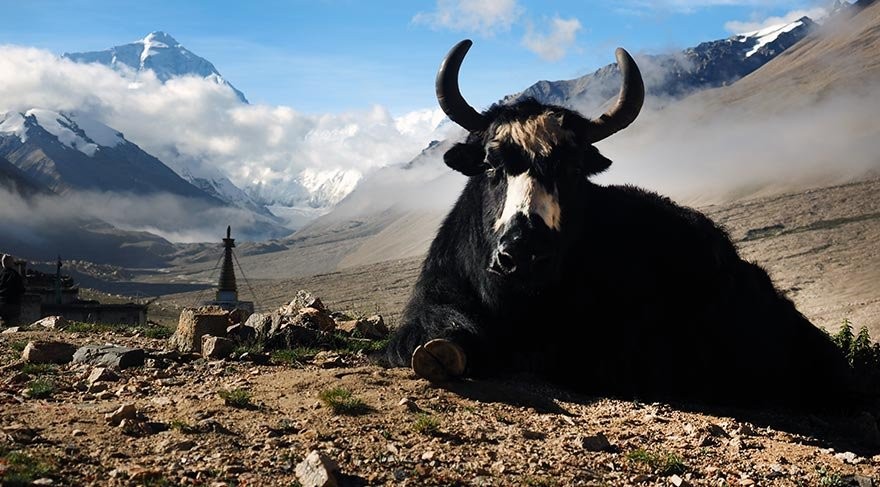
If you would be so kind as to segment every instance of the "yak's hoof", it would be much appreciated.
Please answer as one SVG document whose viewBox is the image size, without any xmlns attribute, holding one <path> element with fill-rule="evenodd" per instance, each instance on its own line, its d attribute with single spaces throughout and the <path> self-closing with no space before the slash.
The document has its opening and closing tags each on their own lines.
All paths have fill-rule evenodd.
<svg viewBox="0 0 880 487">
<path fill-rule="evenodd" d="M 462 348 L 454 342 L 444 339 L 434 339 L 422 346 L 417 347 L 413 353 L 411 363 L 413 371 L 419 376 L 431 382 L 445 382 L 463 375 L 466 365 L 466 356 Z"/>
</svg>

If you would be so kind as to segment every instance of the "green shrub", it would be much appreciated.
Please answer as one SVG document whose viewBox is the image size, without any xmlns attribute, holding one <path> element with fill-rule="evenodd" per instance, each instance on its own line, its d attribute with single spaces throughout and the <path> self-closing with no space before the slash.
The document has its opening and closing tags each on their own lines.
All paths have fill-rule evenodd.
<svg viewBox="0 0 880 487">
<path fill-rule="evenodd" d="M 28 383 L 27 388 L 28 395 L 32 398 L 47 398 L 52 396 L 55 392 L 55 386 L 53 382 L 47 379 L 40 378 Z"/>
<path fill-rule="evenodd" d="M 6 463 L 6 469 L 0 472 L 0 485 L 7 486 L 21 486 L 30 485 L 33 481 L 50 475 L 54 469 L 52 465 L 40 459 L 31 456 L 23 452 L 17 451 L 4 453 L 0 459 L 0 463 Z"/>
<path fill-rule="evenodd" d="M 354 397 L 350 391 L 342 387 L 325 390 L 319 393 L 320 400 L 332 410 L 334 414 L 348 415 L 351 416 L 361 415 L 369 413 L 371 409 L 365 402 L 358 398 Z"/>
<path fill-rule="evenodd" d="M 420 413 L 415 416 L 415 419 L 412 429 L 418 433 L 430 436 L 434 436 L 438 434 L 440 430 L 440 421 L 435 417 L 425 413 Z"/>
<path fill-rule="evenodd" d="M 643 465 L 649 468 L 653 472 L 659 475 L 666 476 L 677 474 L 684 474 L 688 469 L 682 459 L 677 455 L 673 453 L 656 453 L 648 451 L 643 448 L 638 448 L 627 453 L 626 458 L 630 463 Z"/>
<path fill-rule="evenodd" d="M 222 390 L 218 391 L 218 395 L 223 399 L 226 405 L 237 408 L 245 409 L 253 407 L 251 400 L 252 397 L 250 392 L 244 389 L 237 388 L 239 389 L 227 390 Z"/>
</svg>

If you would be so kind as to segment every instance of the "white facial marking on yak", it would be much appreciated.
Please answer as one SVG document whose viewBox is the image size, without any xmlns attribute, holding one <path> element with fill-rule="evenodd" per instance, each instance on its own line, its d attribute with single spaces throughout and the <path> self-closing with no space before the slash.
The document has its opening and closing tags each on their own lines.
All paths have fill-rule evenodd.
<svg viewBox="0 0 880 487">
<path fill-rule="evenodd" d="M 539 216 L 549 228 L 558 231 L 560 230 L 560 218 L 561 212 L 556 189 L 550 194 L 535 178 L 525 172 L 519 175 L 507 177 L 507 190 L 505 203 L 501 215 L 495 223 L 494 227 L 496 231 L 501 230 L 506 223 L 518 213 L 522 213 L 526 216 L 535 215 Z"/>
</svg>

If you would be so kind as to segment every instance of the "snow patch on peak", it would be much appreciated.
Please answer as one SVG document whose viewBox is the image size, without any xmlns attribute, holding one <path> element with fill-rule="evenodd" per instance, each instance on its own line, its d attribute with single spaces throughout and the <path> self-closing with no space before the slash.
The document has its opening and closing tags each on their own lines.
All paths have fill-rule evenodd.
<svg viewBox="0 0 880 487">
<path fill-rule="evenodd" d="M 17 135 L 22 143 L 27 142 L 27 128 L 25 123 L 26 121 L 23 114 L 16 112 L 9 112 L 0 114 L 0 133 L 7 134 Z"/>
<path fill-rule="evenodd" d="M 801 19 L 794 22 L 786 24 L 780 24 L 774 25 L 755 31 L 739 34 L 735 37 L 741 42 L 754 41 L 755 43 L 751 50 L 746 53 L 745 57 L 750 57 L 756 53 L 764 46 L 775 41 L 781 35 L 791 31 L 805 24 L 805 19 Z"/>
</svg>

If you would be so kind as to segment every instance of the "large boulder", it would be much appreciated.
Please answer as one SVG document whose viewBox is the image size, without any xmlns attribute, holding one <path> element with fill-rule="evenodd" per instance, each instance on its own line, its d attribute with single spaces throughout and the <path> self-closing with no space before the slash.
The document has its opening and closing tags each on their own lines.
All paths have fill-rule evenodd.
<svg viewBox="0 0 880 487">
<path fill-rule="evenodd" d="M 177 329 L 169 341 L 170 347 L 182 352 L 201 352 L 202 336 L 207 335 L 225 337 L 227 328 L 232 325 L 229 317 L 230 313 L 218 307 L 208 306 L 197 308 L 186 308 L 181 312 Z"/>
<path fill-rule="evenodd" d="M 31 341 L 25 347 L 22 353 L 22 359 L 27 362 L 32 363 L 49 363 L 62 364 L 70 362 L 73 358 L 77 347 L 68 343 L 56 341 Z"/>
<path fill-rule="evenodd" d="M 307 307 L 301 309 L 296 315 L 289 317 L 282 323 L 282 329 L 287 325 L 301 326 L 307 328 L 327 332 L 333 331 L 336 327 L 336 323 L 326 311 L 315 308 Z"/>
</svg>

